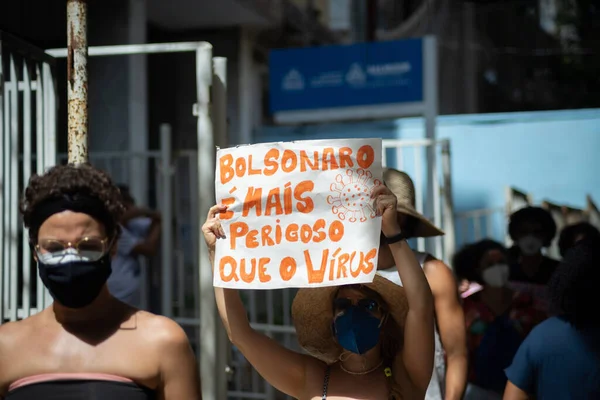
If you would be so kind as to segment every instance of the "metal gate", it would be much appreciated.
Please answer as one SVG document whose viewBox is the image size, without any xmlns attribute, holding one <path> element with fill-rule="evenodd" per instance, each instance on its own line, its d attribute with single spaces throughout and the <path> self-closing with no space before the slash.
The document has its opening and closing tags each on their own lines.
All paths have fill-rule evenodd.
<svg viewBox="0 0 600 400">
<path fill-rule="evenodd" d="M 503 207 L 498 207 L 484 208 L 455 213 L 457 229 L 457 247 L 459 247 L 485 239 L 490 239 L 495 240 L 508 246 L 512 245 L 512 241 L 508 235 L 508 224 L 511 214 L 522 208 L 533 204 L 533 199 L 531 194 L 524 192 L 512 187 L 505 188 L 505 202 Z"/>
<path fill-rule="evenodd" d="M 182 254 L 175 247 L 175 233 L 173 229 L 173 202 L 175 167 L 170 140 L 162 140 L 160 156 L 149 154 L 136 154 L 140 158 L 149 157 L 156 161 L 159 178 L 156 185 L 159 209 L 164 213 L 161 236 L 161 265 L 159 278 L 161 293 L 161 313 L 176 320 L 185 327 L 195 348 L 201 371 L 203 399 L 220 399 L 225 397 L 225 360 L 220 353 L 225 354 L 222 337 L 223 328 L 217 318 L 212 281 L 212 272 L 208 264 L 207 248 L 200 246 L 199 222 L 214 202 L 214 169 L 215 137 L 224 137 L 223 132 L 226 128 L 225 103 L 225 81 L 226 59 L 212 57 L 212 45 L 206 42 L 143 44 L 88 47 L 89 57 L 102 56 L 107 57 L 180 52 L 193 52 L 196 56 L 196 86 L 197 99 L 192 111 L 197 118 L 197 135 L 198 151 L 188 154 L 188 167 L 196 171 L 188 174 L 194 180 L 195 192 L 190 194 L 195 200 L 186 217 L 188 221 L 195 221 L 190 238 L 195 244 L 192 249 L 191 273 L 182 272 L 178 275 L 173 273 L 174 265 L 181 265 L 182 256 L 174 259 L 173 254 Z M 177 282 L 193 289 L 192 297 L 179 294 L 184 290 L 174 290 L 174 276 Z M 67 49 L 52 49 L 47 52 L 56 57 L 67 57 Z M 192 318 L 182 319 L 183 308 L 186 304 L 191 306 Z M 161 138 L 170 136 L 168 125 L 162 125 Z M 136 174 L 130 174 L 127 181 L 135 179 Z M 188 285 L 190 277 L 194 279 L 192 284 Z M 132 153 L 124 153 L 122 157 Z"/>
<path fill-rule="evenodd" d="M 502 207 L 496 207 L 492 208 L 483 208 L 460 212 L 456 212 L 455 216 L 457 231 L 457 247 L 459 247 L 485 239 L 492 239 L 501 243 L 505 242 L 506 230 L 506 223 L 507 217 L 506 212 L 506 208 Z"/>
<path fill-rule="evenodd" d="M 0 228 L 0 322 L 25 318 L 46 306 L 50 300 L 33 264 L 27 234 L 23 228 L 19 215 L 19 200 L 31 174 L 44 172 L 46 168 L 56 164 L 56 93 L 54 75 L 54 59 L 43 51 L 13 36 L 0 31 Z"/>
<path fill-rule="evenodd" d="M 32 172 L 43 173 L 46 168 L 56 164 L 56 92 L 54 78 L 54 57 L 66 57 L 68 49 L 40 50 L 16 38 L 2 33 L 0 39 L 0 136 L 1 140 L 0 165 L 0 258 L 0 323 L 25 318 L 43 309 L 51 300 L 39 279 L 33 265 L 27 238 L 18 215 L 19 199 Z M 205 214 L 213 203 L 214 173 L 214 132 L 218 133 L 225 129 L 226 123 L 224 111 L 225 88 L 223 80 L 226 64 L 224 59 L 212 58 L 212 45 L 204 42 L 92 47 L 88 48 L 90 56 L 123 56 L 137 54 L 181 52 L 194 52 L 196 56 L 196 76 L 197 102 L 192 110 L 197 119 L 198 151 L 189 156 L 196 158 L 188 163 L 196 172 L 190 175 L 196 180 L 195 187 L 203 190 L 194 194 L 195 221 Z M 225 364 L 217 350 L 222 342 L 218 340 L 221 325 L 217 323 L 211 274 L 204 248 L 198 246 L 199 238 L 196 234 L 194 266 L 196 273 L 195 283 L 197 295 L 193 299 L 194 327 L 188 332 L 196 345 L 203 383 L 203 398 L 220 399 L 226 397 L 221 393 L 225 388 Z M 162 311 L 168 316 L 174 315 L 172 270 L 173 229 L 171 223 L 164 223 L 162 235 L 162 267 L 160 279 L 163 291 Z M 171 148 L 163 148 L 164 154 L 136 154 L 133 158 L 163 160 L 157 164 L 161 171 L 159 175 L 169 179 L 159 179 L 161 198 L 159 205 L 171 220 L 172 215 L 173 171 Z M 132 154 L 126 153 L 119 155 L 91 155 L 91 160 L 127 159 L 122 165 L 131 163 Z M 111 168 L 114 175 L 118 169 Z"/>
</svg>

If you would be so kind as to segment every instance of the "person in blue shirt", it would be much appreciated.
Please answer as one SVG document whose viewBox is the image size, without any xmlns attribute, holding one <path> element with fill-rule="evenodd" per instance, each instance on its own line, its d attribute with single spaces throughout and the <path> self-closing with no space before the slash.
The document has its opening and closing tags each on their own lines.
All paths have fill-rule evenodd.
<svg viewBox="0 0 600 400">
<path fill-rule="evenodd" d="M 514 358 L 511 366 L 505 370 L 508 380 L 504 395 L 504 400 L 549 399 L 565 400 L 574 399 L 600 399 L 600 314 L 597 307 L 598 301 L 598 283 L 600 279 L 600 247 L 596 241 L 584 240 L 577 243 L 567 254 L 550 280 L 549 289 L 551 302 L 558 315 L 549 319 L 536 327 L 521 345 Z"/>
<path fill-rule="evenodd" d="M 125 211 L 120 221 L 121 233 L 118 240 L 116 253 L 112 263 L 112 273 L 107 282 L 110 293 L 116 298 L 134 307 L 141 308 L 141 273 L 140 256 L 153 257 L 159 247 L 161 227 L 161 217 L 158 212 L 137 206 L 127 186 L 123 185 L 118 185 Z"/>
</svg>

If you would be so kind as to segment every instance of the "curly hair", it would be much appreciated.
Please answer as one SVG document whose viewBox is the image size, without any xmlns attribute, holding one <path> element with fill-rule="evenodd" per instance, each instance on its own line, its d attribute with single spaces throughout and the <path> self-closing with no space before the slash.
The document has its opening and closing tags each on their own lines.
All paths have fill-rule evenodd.
<svg viewBox="0 0 600 400">
<path fill-rule="evenodd" d="M 549 247 L 557 231 L 557 226 L 551 214 L 545 209 L 538 207 L 525 207 L 513 213 L 510 217 L 510 221 L 508 227 L 508 232 L 512 240 L 516 241 L 516 235 L 522 225 L 528 222 L 533 222 L 541 224 L 544 234 L 543 243 L 544 247 Z"/>
<path fill-rule="evenodd" d="M 454 255 L 452 263 L 455 273 L 458 279 L 464 279 L 476 282 L 483 283 L 478 270 L 482 257 L 489 251 L 494 250 L 498 250 L 505 254 L 506 254 L 507 250 L 502 244 L 490 239 L 485 239 L 474 243 L 466 245 Z"/>
<path fill-rule="evenodd" d="M 109 237 L 116 239 L 120 232 L 118 222 L 124 210 L 119 189 L 112 181 L 108 174 L 87 164 L 76 165 L 68 164 L 54 166 L 42 175 L 31 175 L 29 182 L 20 205 L 20 211 L 23 217 L 24 226 L 29 229 L 30 239 L 35 242 L 39 228 L 43 222 L 36 217 L 36 213 L 43 204 L 66 195 L 81 195 L 98 201 L 99 206 L 104 207 L 103 213 L 104 217 L 100 222 L 105 226 Z"/>
<path fill-rule="evenodd" d="M 565 257 L 567 251 L 575 245 L 576 239 L 580 236 L 583 238 L 594 240 L 600 247 L 600 231 L 590 223 L 584 222 L 570 225 L 563 228 L 560 234 L 558 244 L 561 256 Z"/>
<path fill-rule="evenodd" d="M 600 279 L 600 249 L 593 240 L 585 239 L 576 244 L 573 248 L 569 250 L 550 280 L 548 287 L 551 303 L 555 311 L 578 328 L 584 328 L 590 326 L 597 326 L 600 322 L 600 318 L 593 305 L 597 302 L 597 286 Z"/>
</svg>

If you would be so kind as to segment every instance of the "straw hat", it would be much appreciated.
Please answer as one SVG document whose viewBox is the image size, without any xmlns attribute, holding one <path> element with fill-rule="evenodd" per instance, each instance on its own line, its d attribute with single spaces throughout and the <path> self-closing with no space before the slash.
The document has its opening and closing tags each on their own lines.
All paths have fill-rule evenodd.
<svg viewBox="0 0 600 400">
<path fill-rule="evenodd" d="M 413 182 L 409 176 L 405 173 L 391 168 L 384 168 L 383 179 L 385 184 L 398 199 L 397 206 L 397 211 L 402 214 L 414 217 L 418 222 L 410 236 L 417 237 L 428 237 L 444 235 L 444 232 L 431 223 L 427 218 L 418 212 L 415 208 L 415 190 Z"/>
<path fill-rule="evenodd" d="M 308 353 L 328 364 L 332 364 L 338 361 L 343 349 L 335 340 L 332 329 L 333 321 L 333 299 L 340 286 L 330 286 L 332 287 L 302 288 L 297 292 L 292 305 L 292 315 L 299 343 Z M 408 305 L 404 288 L 383 277 L 376 275 L 373 282 L 362 285 L 378 293 L 387 304 L 391 316 L 403 331 L 405 319 L 408 309 Z"/>
</svg>

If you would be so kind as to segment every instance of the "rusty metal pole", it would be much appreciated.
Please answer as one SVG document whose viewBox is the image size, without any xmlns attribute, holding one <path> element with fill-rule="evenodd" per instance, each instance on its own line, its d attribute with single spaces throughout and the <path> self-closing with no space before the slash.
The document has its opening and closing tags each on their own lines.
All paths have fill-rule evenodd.
<svg viewBox="0 0 600 400">
<path fill-rule="evenodd" d="M 67 41 L 68 45 L 67 66 L 68 96 L 68 162 L 75 164 L 85 163 L 88 159 L 88 140 L 87 136 L 88 126 L 88 82 L 87 59 L 88 55 L 87 34 L 87 0 L 67 0 Z"/>
</svg>

